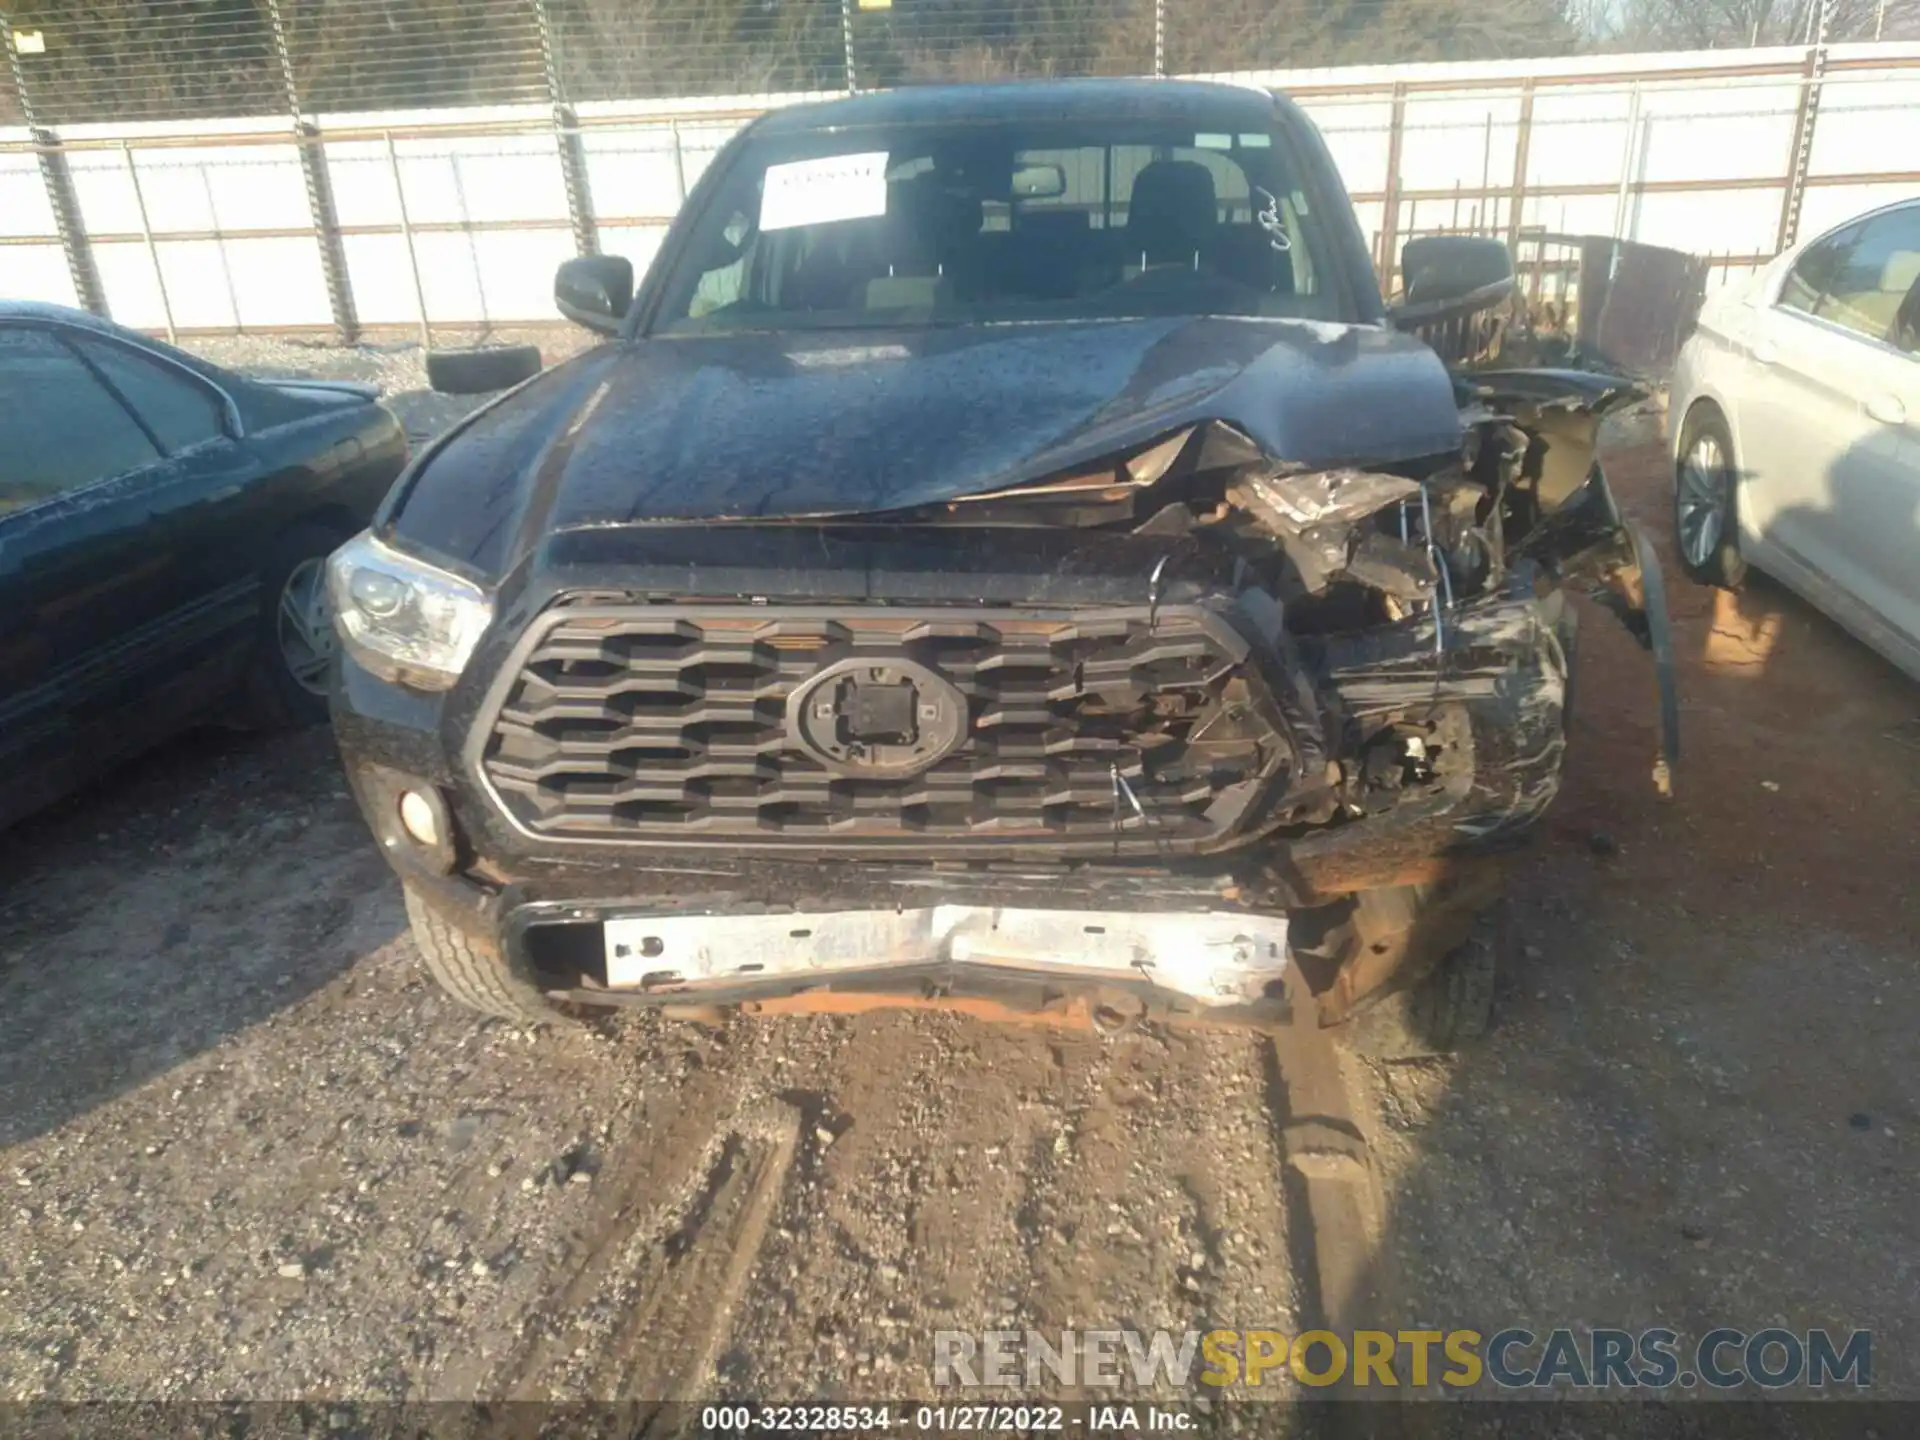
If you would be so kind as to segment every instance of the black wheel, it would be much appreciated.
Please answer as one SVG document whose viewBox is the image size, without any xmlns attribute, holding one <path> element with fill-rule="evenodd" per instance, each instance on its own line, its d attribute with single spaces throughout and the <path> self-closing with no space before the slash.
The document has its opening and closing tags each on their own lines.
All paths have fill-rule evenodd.
<svg viewBox="0 0 1920 1440">
<path fill-rule="evenodd" d="M 1739 551 L 1737 517 L 1737 471 L 1732 440 L 1724 415 L 1711 404 L 1695 405 L 1684 420 L 1675 472 L 1675 538 L 1683 569 L 1694 581 L 1734 590 L 1744 582 L 1747 566 Z"/>
<path fill-rule="evenodd" d="M 272 729 L 302 728 L 323 722 L 327 716 L 327 685 L 337 645 L 326 589 L 325 562 L 330 553 L 351 536 L 344 527 L 302 521 L 276 538 L 260 571 L 263 597 L 254 653 L 244 695 L 245 718 L 256 727 Z"/>
<path fill-rule="evenodd" d="M 1484 1035 L 1489 1028 L 1501 930 L 1498 910 L 1480 916 L 1468 938 L 1439 961 L 1418 983 L 1385 996 L 1336 1027 L 1333 1033 L 1345 1046 L 1370 1059 L 1387 1062 L 1425 1059 L 1452 1053 Z"/>
<path fill-rule="evenodd" d="M 497 946 L 478 940 L 439 916 L 410 886 L 403 885 L 412 935 L 430 974 L 444 991 L 463 1006 L 480 1013 L 525 1023 L 550 1022 L 560 1017 L 557 1010 L 539 990 L 514 972 Z"/>
<path fill-rule="evenodd" d="M 429 384 L 434 391 L 450 394 L 481 394 L 510 388 L 540 373 L 543 363 L 538 346 L 524 345 L 461 350 L 431 351 L 426 355 L 426 370 Z"/>
</svg>

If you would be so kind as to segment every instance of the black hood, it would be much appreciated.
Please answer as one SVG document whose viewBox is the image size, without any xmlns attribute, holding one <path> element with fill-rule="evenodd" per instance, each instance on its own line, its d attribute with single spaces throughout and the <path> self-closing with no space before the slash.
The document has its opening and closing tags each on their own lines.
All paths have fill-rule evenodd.
<svg viewBox="0 0 1920 1440">
<path fill-rule="evenodd" d="M 1459 446 L 1462 426 L 1449 375 L 1431 349 L 1387 329 L 1292 320 L 1180 318 L 1145 320 L 658 338 L 602 348 L 543 375 L 482 412 L 426 458 L 410 487 L 396 497 L 393 530 L 407 544 L 499 575 L 555 531 L 650 523 L 850 516 L 937 503 L 1021 483 L 1097 460 L 1205 419 L 1232 423 L 1276 460 L 1319 466 L 1386 463 L 1451 452 Z"/>
</svg>

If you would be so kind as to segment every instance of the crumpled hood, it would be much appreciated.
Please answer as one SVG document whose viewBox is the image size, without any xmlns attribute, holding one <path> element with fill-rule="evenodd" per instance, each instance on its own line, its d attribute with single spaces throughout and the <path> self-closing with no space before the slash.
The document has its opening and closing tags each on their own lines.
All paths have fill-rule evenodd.
<svg viewBox="0 0 1920 1440">
<path fill-rule="evenodd" d="M 553 531 L 646 523 L 846 516 L 932 504 L 1014 485 L 1108 456 L 1203 419 L 1233 423 L 1276 459 L 1309 465 L 1378 464 L 1455 450 L 1462 426 L 1449 375 L 1431 349 L 1391 330 L 1290 320 L 1175 318 L 1169 319 L 664 338 L 602 348 L 546 373 L 479 414 L 425 461 L 394 507 L 394 530 L 403 541 L 499 575 Z"/>
</svg>

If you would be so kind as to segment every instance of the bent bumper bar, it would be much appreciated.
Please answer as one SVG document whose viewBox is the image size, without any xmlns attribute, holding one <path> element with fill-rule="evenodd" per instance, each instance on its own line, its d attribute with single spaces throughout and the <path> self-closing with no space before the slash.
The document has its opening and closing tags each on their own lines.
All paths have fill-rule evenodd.
<svg viewBox="0 0 1920 1440">
<path fill-rule="evenodd" d="M 829 981 L 889 968 L 945 964 L 1008 970 L 1080 983 L 1139 983 L 1209 1007 L 1251 1004 L 1277 992 L 1288 962 L 1285 918 L 1217 912 L 1190 914 L 1058 911 L 937 904 L 923 909 L 713 916 L 661 915 L 610 919 L 604 925 L 607 989 L 614 992 L 670 993 L 695 998 L 770 982 Z"/>
</svg>

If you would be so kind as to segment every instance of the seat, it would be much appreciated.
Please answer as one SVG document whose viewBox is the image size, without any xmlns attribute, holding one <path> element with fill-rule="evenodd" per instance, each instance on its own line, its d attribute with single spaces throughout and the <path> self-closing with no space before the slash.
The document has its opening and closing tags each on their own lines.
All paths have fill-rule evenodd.
<svg viewBox="0 0 1920 1440">
<path fill-rule="evenodd" d="M 1272 236 L 1256 224 L 1222 226 L 1214 240 L 1202 254 L 1202 264 L 1240 283 L 1263 293 L 1290 296 L 1295 292 L 1293 269 L 1290 254 L 1276 249 Z"/>
<path fill-rule="evenodd" d="M 807 236 L 808 250 L 781 290 L 780 299 L 783 308 L 792 311 L 841 311 L 852 307 L 864 277 L 849 259 L 849 236 L 844 233 L 851 225 L 866 222 L 841 222 L 831 226 L 815 226 Z"/>
<path fill-rule="evenodd" d="M 1882 332 L 1889 343 L 1909 353 L 1920 351 L 1920 252 L 1902 250 L 1891 255 L 1883 267 L 1880 285 L 1881 293 L 1887 297 L 1888 323 Z"/>
<path fill-rule="evenodd" d="M 1889 343 L 1910 354 L 1920 356 L 1920 279 L 1916 279 L 1898 309 L 1888 335 Z"/>
<path fill-rule="evenodd" d="M 936 176 L 926 174 L 890 184 L 885 215 L 816 226 L 810 250 L 789 283 L 783 299 L 794 310 L 821 310 L 922 308 L 944 300 L 946 288 L 940 284 L 946 256 L 955 244 L 953 231 L 965 228 L 966 208 L 943 190 Z M 978 231 L 979 206 L 973 208 L 973 228 Z"/>
<path fill-rule="evenodd" d="M 1125 229 L 1130 262 L 1151 266 L 1165 264 L 1194 264 L 1219 230 L 1219 205 L 1212 172 L 1197 161 L 1154 161 L 1142 169 L 1134 180 Z"/>
<path fill-rule="evenodd" d="M 1012 292 L 1026 298 L 1042 300 L 1065 300 L 1078 293 L 1081 273 L 1087 262 L 1091 232 L 1091 217 L 1085 210 L 1030 210 L 1016 214 L 1013 230 L 1012 262 L 1014 267 L 1008 278 Z"/>
</svg>

